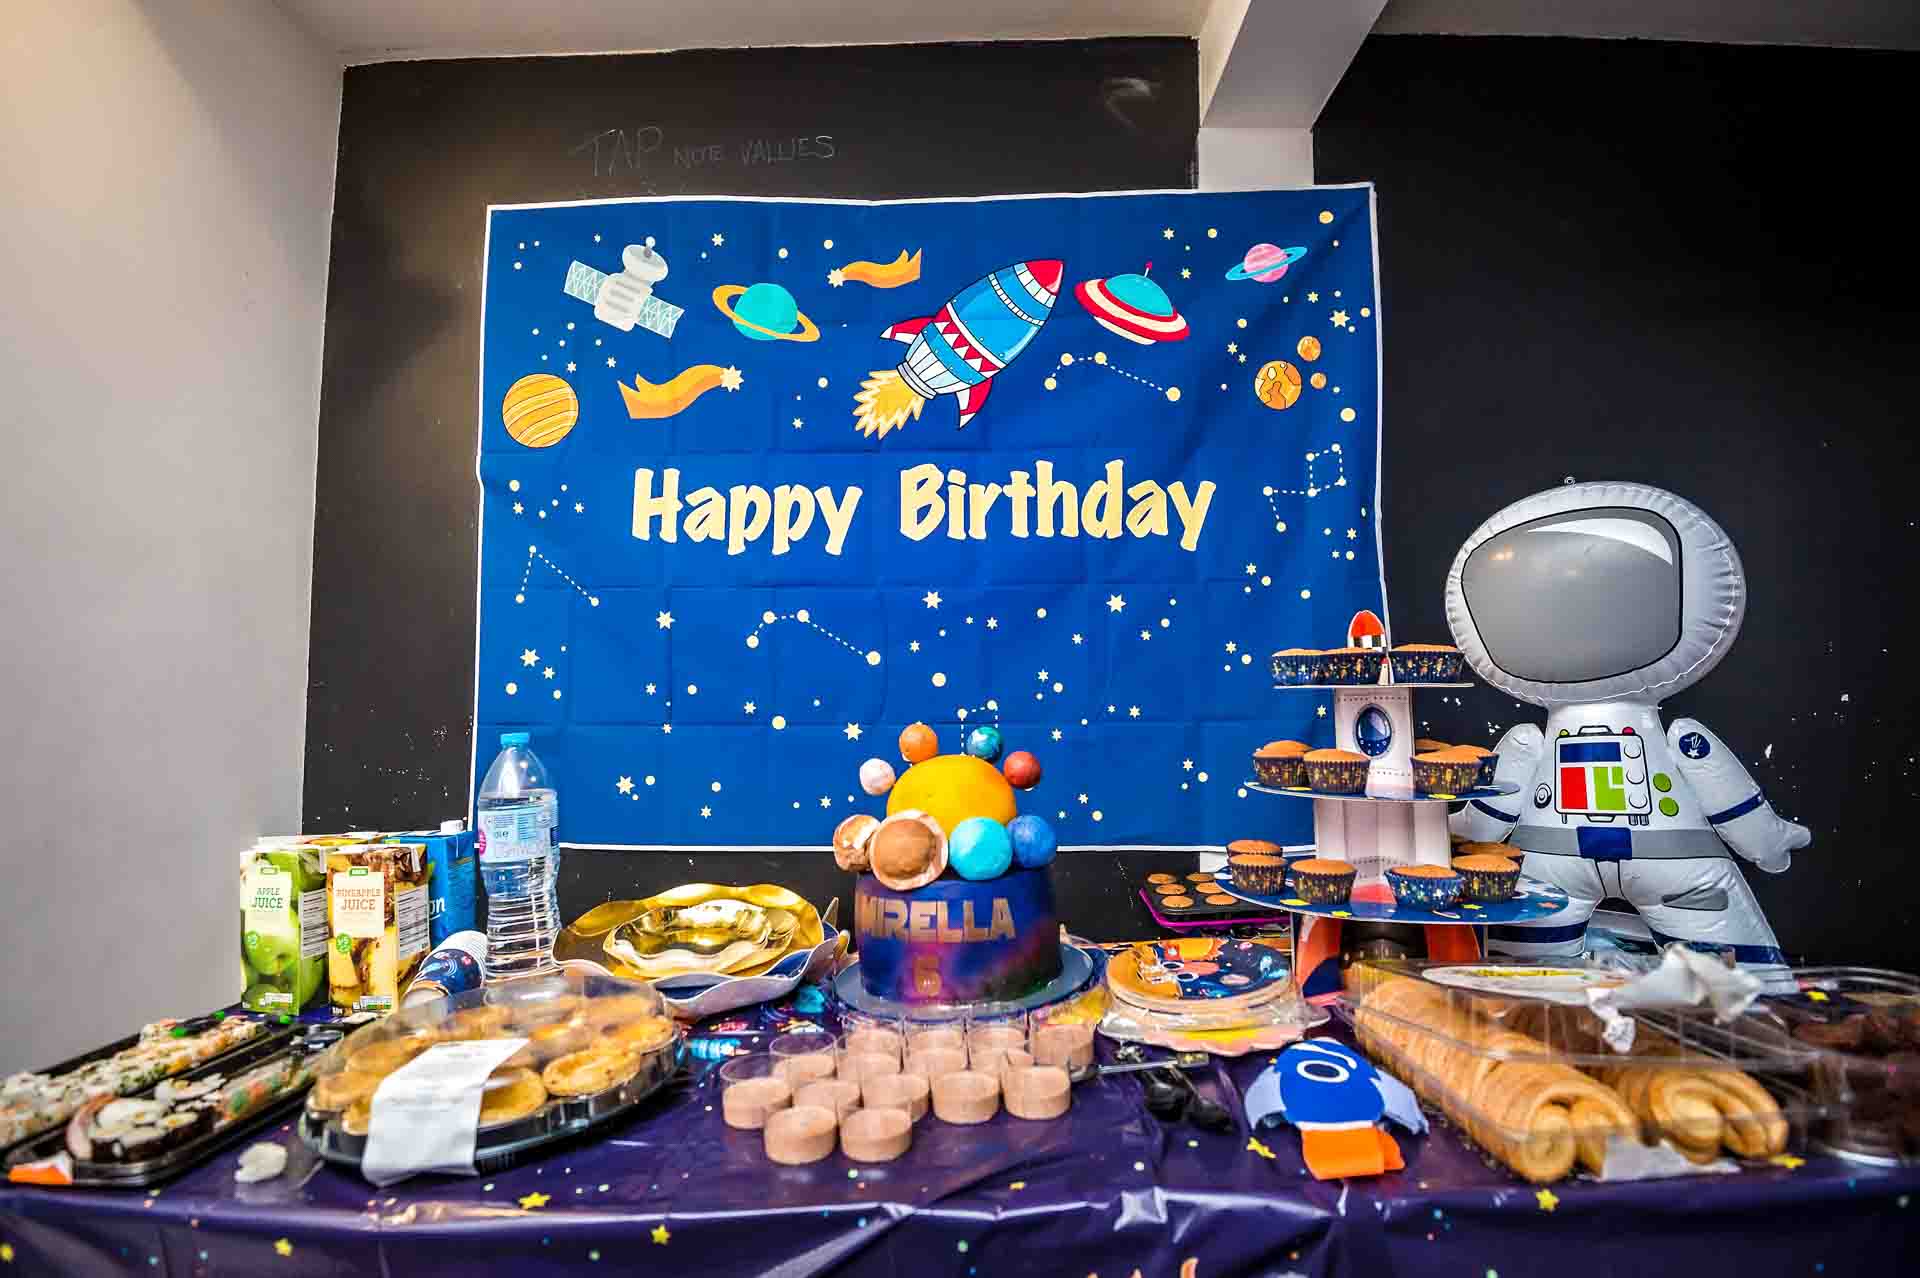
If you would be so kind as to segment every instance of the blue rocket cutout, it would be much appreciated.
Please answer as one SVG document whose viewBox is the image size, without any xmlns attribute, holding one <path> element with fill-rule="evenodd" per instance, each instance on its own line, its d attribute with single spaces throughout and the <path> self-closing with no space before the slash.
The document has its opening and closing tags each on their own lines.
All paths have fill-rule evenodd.
<svg viewBox="0 0 1920 1278">
<path fill-rule="evenodd" d="M 1249 1124 L 1256 1129 L 1266 1122 L 1289 1121 L 1301 1131 L 1303 1158 L 1317 1179 L 1376 1174 L 1404 1167 L 1397 1143 L 1377 1125 L 1383 1117 L 1416 1134 L 1427 1131 L 1427 1122 L 1412 1092 L 1397 1080 L 1383 1074 L 1347 1048 L 1330 1040 L 1293 1043 L 1247 1088 L 1245 1103 Z"/>
</svg>

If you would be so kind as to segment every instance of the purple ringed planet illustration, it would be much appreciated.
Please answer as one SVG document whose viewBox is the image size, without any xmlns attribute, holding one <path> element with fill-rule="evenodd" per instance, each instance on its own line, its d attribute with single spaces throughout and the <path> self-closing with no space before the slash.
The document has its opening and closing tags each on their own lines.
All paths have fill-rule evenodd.
<svg viewBox="0 0 1920 1278">
<path fill-rule="evenodd" d="M 1303 258 L 1308 250 L 1303 246 L 1294 246 L 1283 249 L 1270 243 L 1259 243 L 1248 249 L 1241 262 L 1226 272 L 1225 278 L 1230 281 L 1251 280 L 1262 283 L 1270 283 L 1278 280 L 1286 274 L 1288 268 Z"/>
</svg>

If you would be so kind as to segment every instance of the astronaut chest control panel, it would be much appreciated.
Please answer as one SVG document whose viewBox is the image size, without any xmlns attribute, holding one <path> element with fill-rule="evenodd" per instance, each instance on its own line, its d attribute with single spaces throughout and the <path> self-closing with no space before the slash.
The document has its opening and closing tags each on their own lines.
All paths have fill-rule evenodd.
<svg viewBox="0 0 1920 1278">
<path fill-rule="evenodd" d="M 1629 826 L 1648 826 L 1653 803 L 1646 739 L 1628 727 L 1616 731 L 1607 725 L 1590 725 L 1556 739 L 1551 802 L 1565 825 L 1570 817 L 1579 816 L 1594 824 L 1609 824 L 1624 816 Z"/>
</svg>

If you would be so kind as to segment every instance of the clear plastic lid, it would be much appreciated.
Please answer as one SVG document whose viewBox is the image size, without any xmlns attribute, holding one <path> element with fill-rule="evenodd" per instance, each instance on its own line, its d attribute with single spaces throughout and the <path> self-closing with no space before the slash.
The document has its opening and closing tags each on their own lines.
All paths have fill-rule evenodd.
<svg viewBox="0 0 1920 1278">
<path fill-rule="evenodd" d="M 1348 971 L 1348 990 L 1337 1006 L 1367 1052 L 1502 1162 L 1529 1180 L 1545 1184 L 1581 1168 L 1597 1174 L 1626 1165 L 1680 1170 L 1726 1157 L 1766 1160 L 1805 1143 L 1808 1123 L 1829 1113 L 1806 1089 L 1812 1058 L 1753 1017 L 1720 1025 L 1704 1010 L 1639 1015 L 1627 1050 L 1615 1052 L 1603 1036 L 1604 1022 L 1586 1007 L 1585 990 L 1597 982 L 1619 982 L 1628 974 L 1503 961 L 1469 964 L 1362 959 Z"/>
<path fill-rule="evenodd" d="M 1588 1007 L 1587 992 L 1626 983 L 1638 972 L 1496 959 L 1466 963 L 1423 960 L 1363 959 L 1350 966 L 1341 1000 L 1352 1019 L 1360 1013 L 1501 1061 L 1546 1060 L 1583 1068 L 1615 1068 L 1646 1060 L 1657 1063 L 1681 1060 L 1706 1068 L 1731 1068 L 1790 1074 L 1804 1072 L 1816 1054 L 1787 1040 L 1757 1016 L 1743 1016 L 1722 1024 L 1705 1008 L 1677 1008 L 1632 1012 L 1635 1027 L 1631 1039 L 1615 1046 L 1606 1038 L 1607 1022 Z"/>
<path fill-rule="evenodd" d="M 493 1072 L 481 1110 L 480 1127 L 529 1118 L 551 1105 L 619 1089 L 675 1051 L 679 1035 L 663 998 L 650 986 L 572 967 L 491 986 L 407 1008 L 358 1030 L 328 1050 L 318 1066 L 306 1109 L 353 1135 L 365 1135 L 374 1092 L 385 1077 L 441 1044 L 470 1040 L 522 1039 L 526 1042 Z"/>
</svg>

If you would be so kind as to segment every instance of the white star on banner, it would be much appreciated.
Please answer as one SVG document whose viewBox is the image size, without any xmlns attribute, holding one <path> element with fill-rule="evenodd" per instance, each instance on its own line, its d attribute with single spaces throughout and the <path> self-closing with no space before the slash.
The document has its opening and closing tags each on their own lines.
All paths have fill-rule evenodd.
<svg viewBox="0 0 1920 1278">
<path fill-rule="evenodd" d="M 666 630 L 670 630 L 674 623 L 674 619 L 672 615 L 669 611 L 662 611 L 656 614 L 656 626 L 661 629 Z"/>
</svg>

